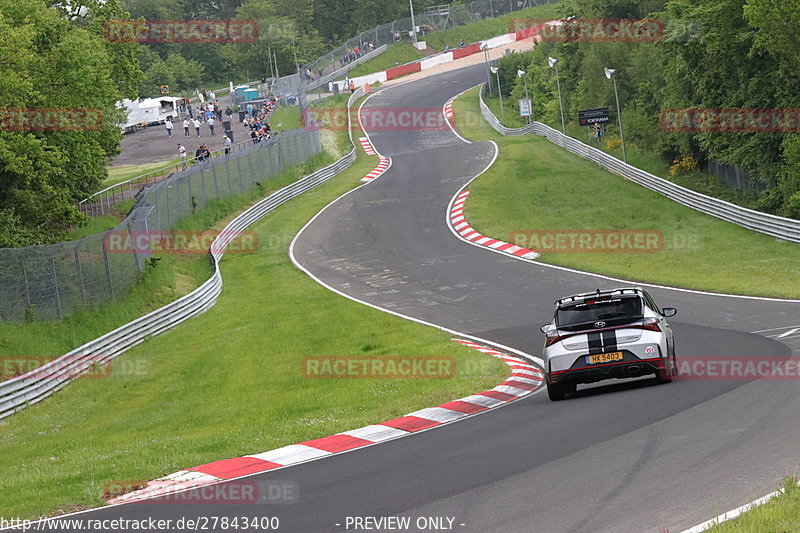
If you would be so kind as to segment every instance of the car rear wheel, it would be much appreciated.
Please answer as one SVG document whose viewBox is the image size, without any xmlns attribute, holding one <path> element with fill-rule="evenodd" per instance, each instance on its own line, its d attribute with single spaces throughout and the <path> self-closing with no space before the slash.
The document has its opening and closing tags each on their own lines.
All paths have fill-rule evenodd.
<svg viewBox="0 0 800 533">
<path fill-rule="evenodd" d="M 548 396 L 551 401 L 556 401 L 563 400 L 567 393 L 575 392 L 576 388 L 575 384 L 568 384 L 548 383 L 547 388 Z"/>
<path fill-rule="evenodd" d="M 668 383 L 673 381 L 673 379 L 677 374 L 677 365 L 674 353 L 674 349 L 671 354 L 668 355 L 665 362 L 665 368 L 658 371 L 656 375 L 659 383 Z"/>
</svg>

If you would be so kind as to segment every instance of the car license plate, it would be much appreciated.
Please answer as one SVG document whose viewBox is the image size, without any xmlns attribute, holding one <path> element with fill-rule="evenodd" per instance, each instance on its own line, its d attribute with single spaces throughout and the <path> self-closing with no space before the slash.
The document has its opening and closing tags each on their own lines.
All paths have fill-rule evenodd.
<svg viewBox="0 0 800 533">
<path fill-rule="evenodd" d="M 586 356 L 586 364 L 593 364 L 610 362 L 623 360 L 623 352 L 611 352 L 609 353 L 597 354 Z"/>
</svg>

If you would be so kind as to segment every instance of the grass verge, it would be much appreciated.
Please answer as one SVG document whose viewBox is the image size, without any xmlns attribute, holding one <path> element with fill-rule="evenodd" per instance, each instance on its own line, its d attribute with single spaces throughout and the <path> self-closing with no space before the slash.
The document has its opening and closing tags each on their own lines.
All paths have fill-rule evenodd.
<svg viewBox="0 0 800 533">
<path fill-rule="evenodd" d="M 414 48 L 410 43 L 404 42 L 400 42 L 389 45 L 386 51 L 358 66 L 349 71 L 348 76 L 352 78 L 381 71 L 425 57 L 423 53 Z"/>
<path fill-rule="evenodd" d="M 500 148 L 500 156 L 494 166 L 469 187 L 472 193 L 466 205 L 466 215 L 472 226 L 481 233 L 529 247 L 528 232 L 559 230 L 656 230 L 663 235 L 663 249 L 650 253 L 556 253 L 544 251 L 541 261 L 633 280 L 709 291 L 764 296 L 800 298 L 800 288 L 795 281 L 800 275 L 800 247 L 711 217 L 671 201 L 656 193 L 611 173 L 536 136 L 503 137 L 494 131 L 480 115 L 477 88 L 457 99 L 454 107 L 461 134 L 470 139 L 495 140 Z"/>
<path fill-rule="evenodd" d="M 293 267 L 287 256 L 287 244 L 307 220 L 333 199 L 358 184 L 358 180 L 376 165 L 377 158 L 362 155 L 352 168 L 323 185 L 286 204 L 252 228 L 258 234 L 260 246 L 254 254 L 227 255 L 221 265 L 226 284 L 216 306 L 174 330 L 146 342 L 122 356 L 119 373 L 112 371 L 106 379 L 80 380 L 39 405 L 0 422 L 0 496 L 6 516 L 32 517 L 101 504 L 105 483 L 149 480 L 184 468 L 224 458 L 262 451 L 390 419 L 420 408 L 432 406 L 494 386 L 509 373 L 501 362 L 451 342 L 447 334 L 363 306 L 330 292 Z M 402 356 L 446 356 L 456 358 L 457 377 L 452 379 L 384 380 L 304 379 L 300 369 L 304 357 L 317 355 Z"/>
<path fill-rule="evenodd" d="M 763 505 L 752 508 L 735 519 L 730 520 L 714 526 L 706 530 L 709 533 L 736 533 L 740 532 L 753 533 L 763 533 L 792 532 L 797 531 L 800 523 L 800 487 L 794 478 L 787 478 L 784 483 L 785 492 L 771 499 Z"/>
<path fill-rule="evenodd" d="M 752 209 L 758 209 L 759 197 L 755 192 L 733 189 L 725 185 L 722 181 L 708 173 L 697 169 L 686 174 L 671 175 L 670 164 L 659 154 L 641 148 L 630 142 L 626 142 L 627 160 L 629 164 L 692 190 Z M 622 148 L 609 149 L 607 141 L 619 138 L 615 125 L 609 126 L 609 134 L 598 146 L 586 128 L 570 122 L 566 127 L 566 134 L 622 160 Z M 518 109 L 505 98 L 505 119 L 504 125 L 511 128 L 517 128 L 525 125 L 524 119 L 518 115 Z M 497 117 L 501 116 L 499 99 L 485 96 L 484 101 Z M 560 123 L 544 121 L 550 126 L 560 131 L 561 127 Z"/>
</svg>

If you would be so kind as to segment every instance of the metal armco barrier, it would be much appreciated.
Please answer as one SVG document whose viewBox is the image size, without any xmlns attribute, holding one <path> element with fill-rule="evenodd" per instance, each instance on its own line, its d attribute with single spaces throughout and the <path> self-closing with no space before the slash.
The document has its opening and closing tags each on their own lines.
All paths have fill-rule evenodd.
<svg viewBox="0 0 800 533">
<path fill-rule="evenodd" d="M 800 221 L 757 211 L 736 205 L 726 201 L 696 192 L 627 164 L 616 158 L 566 135 L 542 123 L 534 122 L 521 128 L 508 128 L 502 125 L 483 100 L 483 85 L 480 94 L 480 107 L 483 116 L 494 129 L 505 136 L 513 136 L 533 134 L 542 136 L 551 142 L 610 171 L 659 193 L 672 200 L 714 217 L 739 225 L 748 229 L 791 242 L 800 243 Z"/>
<path fill-rule="evenodd" d="M 175 327 L 184 321 L 200 314 L 213 306 L 222 290 L 223 282 L 219 267 L 219 263 L 229 243 L 245 229 L 282 204 L 323 183 L 349 167 L 356 158 L 356 149 L 352 142 L 352 130 L 350 130 L 351 151 L 336 162 L 279 190 L 245 211 L 227 225 L 211 245 L 210 254 L 214 267 L 214 273 L 212 277 L 192 292 L 165 306 L 118 328 L 28 373 L 0 383 L 0 420 L 49 396 L 98 365 L 104 364 L 147 339 Z M 348 111 L 354 101 L 364 95 L 363 88 L 352 94 L 348 102 Z M 350 118 L 348 112 L 348 124 L 350 128 Z"/>
</svg>

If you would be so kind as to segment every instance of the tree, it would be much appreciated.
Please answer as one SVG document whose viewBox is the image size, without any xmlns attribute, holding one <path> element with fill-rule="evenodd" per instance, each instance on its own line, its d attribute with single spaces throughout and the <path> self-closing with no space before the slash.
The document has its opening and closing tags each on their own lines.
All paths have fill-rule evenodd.
<svg viewBox="0 0 800 533">
<path fill-rule="evenodd" d="M 74 206 L 77 201 L 97 188 L 107 176 L 106 167 L 108 159 L 118 153 L 120 134 L 115 124 L 121 116 L 114 103 L 124 97 L 134 96 L 139 74 L 135 44 L 108 43 L 102 37 L 102 26 L 108 17 L 122 17 L 118 2 L 111 0 L 98 4 L 84 4 L 84 9 L 76 10 L 71 3 L 69 9 L 40 0 L 0 0 L 0 107 L 7 112 L 6 121 L 0 128 L 0 217 L 5 224 L 0 236 L 0 247 L 55 241 L 69 228 L 85 218 Z M 69 121 L 71 126 L 65 130 L 61 125 L 49 125 L 50 120 Z M 25 117 L 31 127 L 15 121 L 15 117 Z"/>
</svg>

